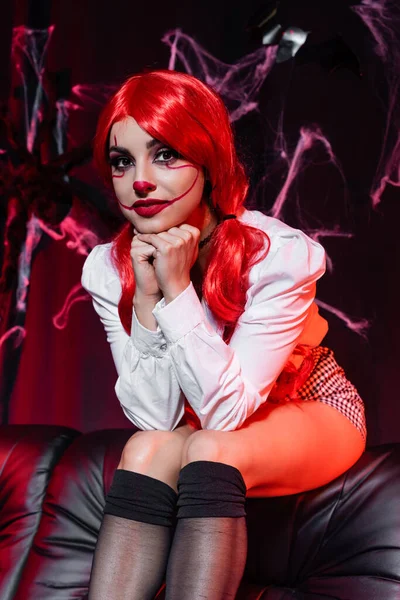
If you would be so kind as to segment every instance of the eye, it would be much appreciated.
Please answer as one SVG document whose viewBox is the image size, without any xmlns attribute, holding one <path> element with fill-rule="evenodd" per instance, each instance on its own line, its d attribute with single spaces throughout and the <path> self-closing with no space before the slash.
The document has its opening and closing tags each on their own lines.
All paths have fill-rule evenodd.
<svg viewBox="0 0 400 600">
<path fill-rule="evenodd" d="M 109 161 L 111 166 L 117 171 L 123 171 L 130 167 L 132 163 L 132 161 L 129 157 L 121 155 L 116 155 L 118 156 L 112 156 Z"/>
<path fill-rule="evenodd" d="M 180 158 L 180 155 L 174 150 L 170 148 L 166 147 L 165 147 L 161 149 L 155 154 L 155 162 L 165 163 L 169 163 Z"/>
</svg>

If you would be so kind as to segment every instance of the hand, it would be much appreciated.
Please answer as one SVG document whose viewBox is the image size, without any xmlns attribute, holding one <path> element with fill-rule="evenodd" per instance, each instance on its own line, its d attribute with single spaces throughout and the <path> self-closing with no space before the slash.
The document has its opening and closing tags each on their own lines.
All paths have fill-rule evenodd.
<svg viewBox="0 0 400 600">
<path fill-rule="evenodd" d="M 154 246 L 139 240 L 137 235 L 135 235 L 132 240 L 130 251 L 136 286 L 135 292 L 135 296 L 139 295 L 159 300 L 163 297 L 156 278 L 154 265 L 149 262 L 154 252 Z"/>
<path fill-rule="evenodd" d="M 200 236 L 200 229 L 187 224 L 183 224 L 178 227 L 173 227 L 167 231 L 156 234 L 138 234 L 138 239 L 151 245 L 153 248 L 155 275 L 158 285 L 164 296 L 167 302 L 170 301 L 182 292 L 190 283 L 190 271 L 198 256 L 198 244 Z"/>
</svg>

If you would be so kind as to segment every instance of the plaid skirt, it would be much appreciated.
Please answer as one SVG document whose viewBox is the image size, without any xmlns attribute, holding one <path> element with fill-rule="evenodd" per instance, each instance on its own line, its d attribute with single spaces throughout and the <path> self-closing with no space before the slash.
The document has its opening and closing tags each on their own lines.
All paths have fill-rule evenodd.
<svg viewBox="0 0 400 600">
<path fill-rule="evenodd" d="M 293 401 L 318 401 L 330 405 L 344 415 L 360 432 L 365 442 L 366 439 L 366 426 L 364 404 L 355 387 L 346 377 L 344 371 L 336 362 L 333 351 L 328 348 L 320 346 L 313 348 L 298 346 L 293 353 L 303 355 L 303 362 L 298 370 L 289 362 L 279 376 L 267 399 L 267 403 L 283 403 Z M 201 429 L 200 421 L 185 397 L 185 413 L 179 425 L 189 424 L 197 429 Z"/>
<path fill-rule="evenodd" d="M 359 430 L 365 442 L 367 433 L 366 426 L 364 404 L 355 387 L 346 377 L 343 369 L 337 363 L 332 350 L 325 347 L 320 346 L 305 350 L 299 346 L 297 353 L 304 355 L 304 360 L 299 370 L 287 365 L 279 377 L 266 402 L 279 403 L 294 401 L 318 401 L 330 405 L 344 415 Z"/>
</svg>

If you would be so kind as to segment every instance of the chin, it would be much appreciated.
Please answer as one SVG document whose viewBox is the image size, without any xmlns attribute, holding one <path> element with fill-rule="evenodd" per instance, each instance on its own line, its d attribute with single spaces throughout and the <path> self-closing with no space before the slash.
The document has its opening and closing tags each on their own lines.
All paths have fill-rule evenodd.
<svg viewBox="0 0 400 600">
<path fill-rule="evenodd" d="M 173 227 L 178 226 L 182 223 L 176 223 L 176 221 L 169 221 L 165 219 L 160 219 L 156 220 L 153 216 L 153 218 L 149 219 L 142 218 L 139 222 L 134 223 L 130 218 L 130 220 L 138 233 L 148 234 L 149 233 L 160 233 L 172 228 Z"/>
</svg>

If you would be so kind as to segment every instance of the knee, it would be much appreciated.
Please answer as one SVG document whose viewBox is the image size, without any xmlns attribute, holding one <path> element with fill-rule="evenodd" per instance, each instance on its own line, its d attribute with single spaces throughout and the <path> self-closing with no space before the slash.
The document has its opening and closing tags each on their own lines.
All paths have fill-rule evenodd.
<svg viewBox="0 0 400 600">
<path fill-rule="evenodd" d="M 182 457 L 182 468 L 190 462 L 201 461 L 224 462 L 225 454 L 223 439 L 223 433 L 210 430 L 199 430 L 192 434 L 186 441 L 183 448 Z"/>
<path fill-rule="evenodd" d="M 165 431 L 138 431 L 127 442 L 123 450 L 118 468 L 128 470 L 142 472 L 146 472 L 149 466 L 157 460 L 158 455 L 162 457 L 164 453 L 181 456 L 181 451 L 179 447 L 182 447 L 183 443 L 173 432 Z"/>
</svg>

